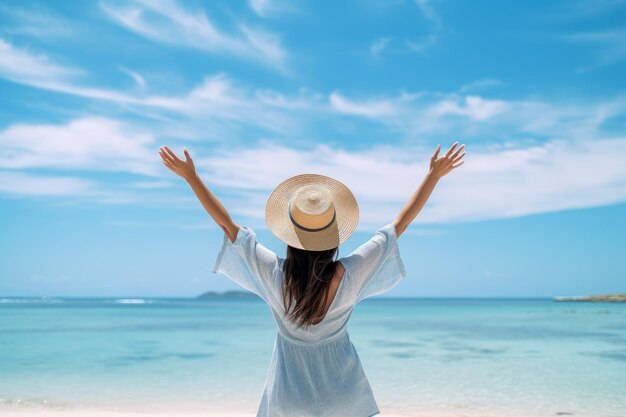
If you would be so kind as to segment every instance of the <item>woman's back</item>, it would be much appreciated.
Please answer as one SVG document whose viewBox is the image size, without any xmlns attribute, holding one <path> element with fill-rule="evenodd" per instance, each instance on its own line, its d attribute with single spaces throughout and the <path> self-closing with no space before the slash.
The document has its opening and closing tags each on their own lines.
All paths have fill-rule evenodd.
<svg viewBox="0 0 626 417">
<path fill-rule="evenodd" d="M 386 292 L 398 283 L 406 274 L 399 252 L 395 227 L 389 223 L 376 231 L 372 237 L 349 255 L 338 259 L 344 269 L 343 276 L 339 282 L 335 295 L 323 319 L 318 324 L 300 327 L 286 316 L 283 303 L 284 259 L 257 242 L 254 231 L 243 225 L 233 243 L 225 234 L 223 245 L 212 271 L 224 274 L 245 288 L 256 293 L 269 305 L 278 327 L 274 348 L 263 394 L 257 416 L 306 416 L 371 416 L 379 413 L 371 388 L 363 371 L 359 357 L 349 337 L 347 329 L 348 322 L 354 308 L 358 302 L 370 296 Z"/>
</svg>

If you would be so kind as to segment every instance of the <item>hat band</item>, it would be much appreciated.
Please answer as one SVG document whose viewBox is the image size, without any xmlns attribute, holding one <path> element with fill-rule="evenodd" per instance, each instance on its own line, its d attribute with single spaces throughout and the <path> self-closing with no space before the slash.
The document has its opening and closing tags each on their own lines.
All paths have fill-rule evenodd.
<svg viewBox="0 0 626 417">
<path fill-rule="evenodd" d="M 320 228 L 307 228 L 298 224 L 296 220 L 293 217 L 291 211 L 291 201 L 289 204 L 289 216 L 293 224 L 297 226 L 299 228 L 305 231 L 310 232 L 318 232 L 326 229 L 332 225 L 335 219 L 336 215 L 336 210 L 333 206 L 333 216 L 330 222 L 326 225 Z"/>
</svg>

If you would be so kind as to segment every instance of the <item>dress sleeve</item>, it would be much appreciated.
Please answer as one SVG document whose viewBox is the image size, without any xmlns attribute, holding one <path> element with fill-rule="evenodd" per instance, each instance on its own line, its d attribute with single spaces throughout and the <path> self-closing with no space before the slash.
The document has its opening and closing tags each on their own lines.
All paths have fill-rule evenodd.
<svg viewBox="0 0 626 417">
<path fill-rule="evenodd" d="M 244 288 L 256 294 L 267 302 L 270 289 L 273 282 L 273 273 L 278 264 L 278 258 L 276 254 L 258 242 L 254 231 L 246 226 L 241 226 L 233 243 L 225 232 L 224 234 L 222 246 L 212 269 L 213 273 L 221 273 Z"/>
<path fill-rule="evenodd" d="M 344 265 L 348 271 L 349 278 L 352 282 L 352 288 L 356 296 L 356 303 L 368 297 L 384 293 L 394 287 L 401 279 L 407 275 L 399 250 L 396 231 L 392 222 L 375 231 L 374 235 L 366 242 L 360 246 L 344 259 Z"/>
</svg>

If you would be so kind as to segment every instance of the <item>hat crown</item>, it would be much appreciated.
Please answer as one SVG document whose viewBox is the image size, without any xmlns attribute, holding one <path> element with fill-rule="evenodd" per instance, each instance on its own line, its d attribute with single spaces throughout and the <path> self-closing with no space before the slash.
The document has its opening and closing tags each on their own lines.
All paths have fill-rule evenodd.
<svg viewBox="0 0 626 417">
<path fill-rule="evenodd" d="M 309 229 L 318 229 L 327 226 L 333 221 L 335 214 L 335 209 L 331 194 L 324 186 L 317 184 L 301 186 L 294 195 L 289 205 L 289 210 L 292 220 L 298 226 Z"/>
<path fill-rule="evenodd" d="M 312 191 L 307 197 L 308 201 L 313 202 L 317 202 L 320 200 L 320 196 L 318 192 L 316 191 Z"/>
</svg>

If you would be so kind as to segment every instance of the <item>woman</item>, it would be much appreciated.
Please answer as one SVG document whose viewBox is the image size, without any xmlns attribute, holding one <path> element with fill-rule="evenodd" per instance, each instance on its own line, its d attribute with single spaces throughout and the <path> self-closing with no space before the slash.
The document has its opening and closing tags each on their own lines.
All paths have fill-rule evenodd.
<svg viewBox="0 0 626 417">
<path fill-rule="evenodd" d="M 181 160 L 166 146 L 159 151 L 164 164 L 188 183 L 213 219 L 224 231 L 223 242 L 212 271 L 224 274 L 235 282 L 258 295 L 269 305 L 278 327 L 274 348 L 257 416 L 341 416 L 369 417 L 380 413 L 357 353 L 347 331 L 347 323 L 356 304 L 365 298 L 388 291 L 406 275 L 397 240 L 423 207 L 439 179 L 464 163 L 456 141 L 443 156 L 439 157 L 440 145 L 431 157 L 429 173 L 394 221 L 378 229 L 370 239 L 347 256 L 336 259 L 338 248 L 356 228 L 359 212 L 355 198 L 345 185 L 329 177 L 313 174 L 304 174 L 289 178 L 277 186 L 268 199 L 265 212 L 266 222 L 273 234 L 288 245 L 286 258 L 281 258 L 257 241 L 255 232 L 249 227 L 236 224 L 221 203 L 205 186 L 197 174 L 190 153 L 185 149 L 185 160 Z"/>
</svg>

